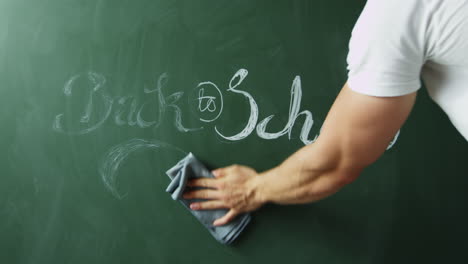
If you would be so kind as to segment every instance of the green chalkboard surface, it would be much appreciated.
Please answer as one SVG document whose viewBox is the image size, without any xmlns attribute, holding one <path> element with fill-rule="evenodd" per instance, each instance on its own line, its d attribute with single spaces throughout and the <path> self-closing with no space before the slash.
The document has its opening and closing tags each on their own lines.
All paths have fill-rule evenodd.
<svg viewBox="0 0 468 264">
<path fill-rule="evenodd" d="M 164 191 L 170 180 L 164 172 L 191 151 L 212 169 L 237 163 L 251 166 L 260 171 L 272 168 L 305 144 L 313 144 L 332 102 L 346 80 L 346 58 L 351 30 L 366 1 L 332 0 L 305 1 L 192 0 L 0 0 L 0 264 L 128 263 L 464 263 L 468 262 L 468 146 L 441 111 L 421 89 L 414 111 L 391 148 L 355 182 L 333 197 L 313 204 L 294 206 L 267 205 L 253 214 L 253 221 L 231 247 L 219 244 L 190 213 Z"/>
</svg>

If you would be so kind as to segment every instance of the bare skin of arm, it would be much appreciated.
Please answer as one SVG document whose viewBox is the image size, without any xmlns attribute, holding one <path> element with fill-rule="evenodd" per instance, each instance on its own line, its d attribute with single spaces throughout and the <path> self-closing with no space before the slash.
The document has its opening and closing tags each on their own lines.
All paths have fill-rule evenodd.
<svg viewBox="0 0 468 264">
<path fill-rule="evenodd" d="M 197 179 L 189 182 L 190 186 L 206 187 L 207 189 L 198 190 L 185 193 L 184 197 L 188 199 L 201 198 L 210 200 L 191 204 L 191 210 L 206 210 L 224 208 L 230 209 L 228 213 L 214 222 L 215 226 L 223 225 L 231 221 L 239 214 L 255 210 L 269 202 L 280 204 L 297 204 L 314 202 L 333 194 L 357 178 L 364 168 L 376 161 L 384 152 L 395 135 L 406 120 L 415 102 L 416 93 L 395 97 L 375 97 L 365 95 L 352 91 L 346 83 L 335 101 L 323 125 L 321 134 L 315 143 L 303 147 L 278 166 L 265 172 L 258 173 L 250 167 L 235 165 L 213 171 L 214 179 Z"/>
</svg>

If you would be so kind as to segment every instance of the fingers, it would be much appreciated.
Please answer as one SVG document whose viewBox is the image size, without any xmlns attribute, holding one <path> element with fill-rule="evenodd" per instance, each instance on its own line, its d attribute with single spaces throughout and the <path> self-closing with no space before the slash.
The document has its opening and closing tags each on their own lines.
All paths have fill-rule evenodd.
<svg viewBox="0 0 468 264">
<path fill-rule="evenodd" d="M 187 186 L 192 187 L 199 187 L 212 188 L 216 188 L 216 179 L 208 178 L 196 178 L 198 179 L 193 179 L 189 181 L 188 180 Z"/>
<path fill-rule="evenodd" d="M 218 200 L 210 200 L 212 201 L 199 202 L 190 204 L 190 209 L 195 210 L 207 210 L 222 209 L 226 209 L 226 207 L 223 202 L 222 202 Z"/>
<path fill-rule="evenodd" d="M 183 198 L 186 199 L 218 199 L 220 196 L 219 192 L 215 190 L 211 189 L 202 189 L 200 190 L 196 190 L 187 192 L 183 194 Z"/>
<path fill-rule="evenodd" d="M 191 180 L 186 184 L 190 187 L 198 187 L 213 188 L 217 188 L 218 186 L 216 179 L 218 179 L 223 177 L 232 172 L 235 168 L 240 167 L 237 165 L 233 165 L 228 167 L 216 169 L 211 172 L 215 178 L 215 179 L 211 178 L 200 178 Z"/>
<path fill-rule="evenodd" d="M 226 224 L 233 220 L 237 215 L 238 213 L 233 209 L 231 209 L 227 214 L 220 218 L 214 221 L 213 225 L 216 226 L 221 226 Z"/>
<path fill-rule="evenodd" d="M 223 177 L 225 173 L 224 174 L 224 169 L 222 168 L 214 170 L 213 169 L 212 173 L 215 178 L 219 178 Z"/>
<path fill-rule="evenodd" d="M 222 168 L 218 168 L 218 169 L 212 171 L 212 173 L 215 177 L 216 178 L 220 178 L 232 173 L 234 173 L 239 170 L 242 166 L 238 165 L 233 165 L 226 167 Z"/>
</svg>

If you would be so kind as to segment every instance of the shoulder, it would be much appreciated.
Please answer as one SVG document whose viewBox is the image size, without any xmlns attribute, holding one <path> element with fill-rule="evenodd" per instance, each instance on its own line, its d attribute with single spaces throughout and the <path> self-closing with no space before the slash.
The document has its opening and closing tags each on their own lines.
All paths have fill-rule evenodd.
<svg viewBox="0 0 468 264">
<path fill-rule="evenodd" d="M 349 72 L 348 77 L 349 84 L 352 89 L 369 95 L 380 96 L 397 96 L 413 92 L 420 88 L 419 74 L 425 58 L 427 22 L 429 23 L 427 10 L 423 7 L 425 0 L 368 0 L 353 30 L 349 46 L 349 51 L 347 59 Z"/>
</svg>

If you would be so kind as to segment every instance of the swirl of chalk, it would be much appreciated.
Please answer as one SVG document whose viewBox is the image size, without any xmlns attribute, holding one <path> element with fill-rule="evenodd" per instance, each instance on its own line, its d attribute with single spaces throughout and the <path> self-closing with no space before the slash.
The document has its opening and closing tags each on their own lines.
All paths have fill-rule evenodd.
<svg viewBox="0 0 468 264">
<path fill-rule="evenodd" d="M 157 140 L 148 140 L 135 138 L 119 144 L 113 147 L 106 152 L 102 159 L 101 165 L 99 169 L 99 173 L 103 182 L 105 186 L 116 198 L 121 199 L 127 195 L 122 195 L 118 193 L 117 187 L 116 180 L 118 172 L 120 166 L 127 157 L 131 154 L 137 151 L 149 149 L 165 149 L 174 150 L 181 153 L 181 154 L 186 155 L 187 153 L 180 149 L 176 147 L 161 141 Z"/>
</svg>

